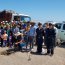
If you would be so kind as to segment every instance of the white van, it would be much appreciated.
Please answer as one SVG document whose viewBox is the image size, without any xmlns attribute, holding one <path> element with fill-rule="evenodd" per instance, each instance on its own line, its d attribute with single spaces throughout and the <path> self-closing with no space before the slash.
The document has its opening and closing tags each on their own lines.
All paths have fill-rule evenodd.
<svg viewBox="0 0 65 65">
<path fill-rule="evenodd" d="M 59 41 L 56 42 L 61 43 L 65 42 L 65 22 L 62 22 L 62 23 L 56 23 L 55 26 L 57 27 L 58 31 L 57 39 L 59 39 Z M 60 41 L 60 42 L 59 42 Z"/>
</svg>

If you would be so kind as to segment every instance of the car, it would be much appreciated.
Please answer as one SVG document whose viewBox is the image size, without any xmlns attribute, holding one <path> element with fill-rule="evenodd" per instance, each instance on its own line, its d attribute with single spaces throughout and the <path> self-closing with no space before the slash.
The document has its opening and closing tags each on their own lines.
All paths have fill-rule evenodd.
<svg viewBox="0 0 65 65">
<path fill-rule="evenodd" d="M 65 22 L 61 22 L 63 23 L 55 23 L 55 26 L 58 30 L 57 40 L 59 40 L 56 42 L 61 43 L 65 42 Z"/>
</svg>

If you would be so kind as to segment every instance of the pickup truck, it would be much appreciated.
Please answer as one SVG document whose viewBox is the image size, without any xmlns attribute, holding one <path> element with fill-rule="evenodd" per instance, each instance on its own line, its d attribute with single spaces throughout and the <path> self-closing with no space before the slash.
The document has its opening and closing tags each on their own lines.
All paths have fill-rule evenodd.
<svg viewBox="0 0 65 65">
<path fill-rule="evenodd" d="M 57 42 L 57 43 L 61 43 L 65 42 L 65 22 L 61 22 L 63 23 L 55 23 L 55 27 L 58 29 Z"/>
</svg>

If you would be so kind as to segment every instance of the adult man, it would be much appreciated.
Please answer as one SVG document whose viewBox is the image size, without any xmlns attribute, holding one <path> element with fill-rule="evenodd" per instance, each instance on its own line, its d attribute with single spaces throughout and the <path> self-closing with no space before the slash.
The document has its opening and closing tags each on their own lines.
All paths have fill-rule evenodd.
<svg viewBox="0 0 65 65">
<path fill-rule="evenodd" d="M 36 36 L 37 48 L 37 53 L 41 53 L 42 52 L 42 48 L 43 40 L 44 31 L 42 27 L 42 24 L 40 23 L 38 23 L 38 28 L 36 30 Z"/>
<path fill-rule="evenodd" d="M 36 32 L 36 31 L 34 27 L 34 22 L 33 24 L 32 22 L 31 27 L 29 31 L 29 37 L 30 49 L 32 49 L 34 44 L 34 41 L 35 37 L 34 39 Z"/>
<path fill-rule="evenodd" d="M 54 48 L 55 36 L 56 34 L 52 24 L 50 22 L 49 24 L 49 28 L 46 29 L 45 33 L 46 39 L 45 37 L 46 41 L 47 50 L 47 54 L 53 55 L 54 53 Z"/>
<path fill-rule="evenodd" d="M 18 31 L 19 33 L 19 29 L 17 24 L 13 32 L 14 32 L 15 35 Z"/>
</svg>

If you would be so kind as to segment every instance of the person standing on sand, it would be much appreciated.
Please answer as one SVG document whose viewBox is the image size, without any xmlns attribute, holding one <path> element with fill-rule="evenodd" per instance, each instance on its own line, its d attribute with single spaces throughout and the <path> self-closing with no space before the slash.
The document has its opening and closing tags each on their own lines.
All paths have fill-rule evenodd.
<svg viewBox="0 0 65 65">
<path fill-rule="evenodd" d="M 54 53 L 54 47 L 55 43 L 54 45 L 55 40 L 55 36 L 56 34 L 52 24 L 50 22 L 49 24 L 49 28 L 47 28 L 45 32 L 45 35 L 46 39 L 45 37 L 46 43 L 47 51 L 47 55 L 51 55 L 51 57 Z"/>
<path fill-rule="evenodd" d="M 42 27 L 42 24 L 40 23 L 38 23 L 38 28 L 36 30 L 36 36 L 37 48 L 37 53 L 42 53 L 42 47 L 43 41 L 44 31 Z"/>
<path fill-rule="evenodd" d="M 5 30 L 3 35 L 2 36 L 3 42 L 3 46 L 4 48 L 7 44 L 7 40 L 8 36 L 6 33 L 6 32 Z"/>
<path fill-rule="evenodd" d="M 30 50 L 33 49 L 34 43 L 34 38 L 36 33 L 36 29 L 34 27 L 34 23 L 32 23 L 29 31 L 29 38 Z"/>
</svg>

